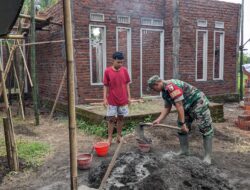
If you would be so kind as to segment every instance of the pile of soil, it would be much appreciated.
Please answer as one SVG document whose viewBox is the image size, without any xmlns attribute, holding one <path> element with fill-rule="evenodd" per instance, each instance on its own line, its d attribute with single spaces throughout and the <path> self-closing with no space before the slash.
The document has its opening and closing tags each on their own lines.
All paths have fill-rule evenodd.
<svg viewBox="0 0 250 190">
<path fill-rule="evenodd" d="M 204 164 L 199 158 L 191 156 L 182 158 L 174 155 L 174 153 L 170 152 L 164 155 L 158 157 L 152 154 L 145 154 L 134 152 L 128 152 L 121 155 L 117 161 L 107 182 L 106 189 L 115 190 L 126 190 L 130 189 L 143 190 L 150 190 L 154 189 L 161 190 L 175 189 L 182 190 L 194 189 L 201 190 L 230 190 L 235 188 L 224 178 L 225 174 L 215 167 Z M 89 182 L 91 187 L 98 188 L 102 178 L 108 166 L 108 162 L 103 162 L 99 166 L 92 168 L 89 174 Z"/>
</svg>

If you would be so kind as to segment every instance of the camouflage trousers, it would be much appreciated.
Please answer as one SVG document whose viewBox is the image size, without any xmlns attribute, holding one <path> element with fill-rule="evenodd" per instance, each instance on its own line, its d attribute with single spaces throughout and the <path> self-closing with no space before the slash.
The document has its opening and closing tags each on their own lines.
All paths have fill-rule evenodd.
<svg viewBox="0 0 250 190">
<path fill-rule="evenodd" d="M 211 114 L 210 113 L 209 106 L 206 99 L 202 98 L 198 100 L 195 105 L 192 106 L 189 111 L 185 111 L 185 122 L 188 128 L 191 130 L 191 126 L 194 120 L 195 120 L 199 129 L 199 130 L 202 134 L 204 136 L 212 135 L 213 134 L 213 130 Z M 178 120 L 178 126 L 181 127 L 181 126 Z"/>
</svg>

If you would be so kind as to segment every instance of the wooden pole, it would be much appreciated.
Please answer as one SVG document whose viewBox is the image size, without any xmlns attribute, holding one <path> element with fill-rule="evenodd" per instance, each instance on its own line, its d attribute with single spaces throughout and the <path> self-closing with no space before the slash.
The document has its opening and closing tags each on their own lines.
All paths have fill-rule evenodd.
<svg viewBox="0 0 250 190">
<path fill-rule="evenodd" d="M 19 80 L 17 74 L 16 70 L 15 65 L 13 65 L 14 73 L 16 79 L 17 85 L 19 92 L 19 101 L 21 112 L 21 113 L 23 120 L 25 120 L 24 111 L 22 100 L 21 89 Z"/>
<path fill-rule="evenodd" d="M 241 39 L 240 54 L 240 100 L 244 99 L 243 98 L 243 73 L 242 69 L 243 61 L 243 53 L 244 45 L 243 47 L 244 41 L 243 42 L 244 38 L 244 30 L 243 32 L 244 28 L 244 0 L 242 0 L 241 11 Z"/>
<path fill-rule="evenodd" d="M 9 122 L 8 118 L 4 117 L 6 118 L 3 118 L 3 122 L 4 130 L 5 139 L 6 149 L 7 157 L 9 168 L 12 168 L 13 164 L 12 160 L 13 156 L 11 150 L 11 141 L 10 137 Z"/>
<path fill-rule="evenodd" d="M 3 68 L 1 64 L 0 65 L 0 70 L 1 80 L 3 92 L 3 97 L 5 105 L 5 106 L 7 113 L 8 121 L 9 119 L 10 129 L 11 145 L 13 158 L 13 162 L 14 166 L 13 167 L 15 171 L 18 171 L 19 169 L 19 165 L 17 153 L 17 150 L 15 142 L 15 138 L 13 126 L 13 123 L 11 111 L 8 100 L 6 86 L 5 87 L 5 82 L 3 72 Z"/>
<path fill-rule="evenodd" d="M 54 102 L 54 105 L 53 106 L 50 114 L 49 119 L 52 119 L 56 106 L 61 92 L 64 82 L 67 72 L 67 69 L 64 70 L 66 71 L 64 71 L 62 79 L 58 90 L 56 98 Z"/>
<path fill-rule="evenodd" d="M 106 183 L 106 181 L 110 174 L 115 164 L 115 162 L 120 152 L 121 147 L 123 143 L 123 138 L 121 138 L 121 140 L 115 152 L 109 165 L 104 176 L 100 185 L 99 190 L 102 190 L 104 187 Z"/>
<path fill-rule="evenodd" d="M 69 124 L 69 130 L 70 152 L 70 158 L 71 178 L 71 190 L 76 190 L 77 188 L 77 151 L 76 130 L 76 123 L 75 102 L 75 98 L 74 71 L 73 40 L 72 26 L 71 7 L 71 1 L 69 0 L 63 0 L 63 4 L 64 22 L 65 26 L 64 27 L 65 33 L 64 31 L 65 36 L 66 50 L 67 66 L 68 98 L 68 102 Z"/>
<path fill-rule="evenodd" d="M 32 96 L 34 109 L 35 121 L 35 125 L 38 126 L 39 124 L 39 113 L 38 96 L 38 88 L 36 72 L 36 52 L 35 45 L 32 45 L 31 48 L 31 70 L 33 85 L 32 92 Z M 35 33 L 36 26 L 35 21 L 35 13 L 34 0 L 31 0 L 31 36 L 30 41 L 34 43 L 36 38 Z"/>
<path fill-rule="evenodd" d="M 28 77 L 31 87 L 33 87 L 33 83 L 31 78 L 29 70 L 28 70 L 26 58 L 22 49 L 20 46 L 20 42 L 17 40 L 18 47 L 21 53 L 23 59 L 24 67 L 27 73 Z"/>
<path fill-rule="evenodd" d="M 2 36 L 0 38 L 7 39 L 24 39 L 24 36 L 23 35 L 9 34 L 8 35 Z"/>
</svg>

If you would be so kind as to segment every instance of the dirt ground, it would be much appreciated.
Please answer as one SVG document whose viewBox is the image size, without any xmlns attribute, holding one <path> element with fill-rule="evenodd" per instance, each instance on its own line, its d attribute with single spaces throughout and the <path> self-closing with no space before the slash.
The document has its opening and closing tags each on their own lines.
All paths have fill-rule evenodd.
<svg viewBox="0 0 250 190">
<path fill-rule="evenodd" d="M 17 120 L 14 121 L 16 138 L 37 140 L 51 144 L 51 151 L 47 157 L 43 165 L 37 168 L 29 169 L 25 169 L 20 172 L 5 174 L 2 169 L 6 163 L 5 158 L 0 158 L 1 171 L 0 172 L 0 189 L 6 190 L 11 189 L 21 189 L 57 190 L 70 189 L 69 145 L 69 138 L 67 124 L 67 120 L 60 117 L 49 122 L 45 111 L 41 118 L 41 124 L 38 128 L 33 125 L 34 120 L 31 114 L 25 121 Z M 215 123 L 215 132 L 212 167 L 220 171 L 220 176 L 228 180 L 229 185 L 241 190 L 249 190 L 250 184 L 250 132 L 241 130 L 234 126 L 234 122 L 238 115 L 243 112 L 236 103 L 225 104 L 224 109 L 225 117 L 226 121 L 222 123 Z M 153 139 L 153 145 L 151 151 L 148 155 L 155 157 L 161 157 L 166 153 L 172 151 L 178 151 L 179 145 L 176 132 L 168 129 L 160 128 L 155 128 L 146 130 L 147 135 Z M 104 139 L 94 136 L 89 136 L 78 130 L 77 140 L 78 138 L 78 152 L 89 152 L 94 143 Z M 198 160 L 203 157 L 202 139 L 197 130 L 194 130 L 190 138 L 191 156 Z M 121 154 L 131 153 L 139 155 L 139 151 L 137 147 L 134 134 L 130 134 L 125 137 L 127 143 L 122 147 Z M 103 161 L 107 163 L 111 159 L 117 145 L 113 143 L 107 157 L 97 157 L 94 153 L 92 168 L 99 166 Z M 78 170 L 78 186 L 85 185 L 89 186 L 88 176 L 90 170 Z M 174 126 L 177 114 L 172 112 L 165 122 Z M 1 125 L 0 130 L 0 135 L 3 136 L 3 128 Z M 153 179 L 157 184 L 160 179 Z M 173 161 L 181 163 L 177 158 Z M 171 189 L 168 186 L 164 189 Z"/>
</svg>

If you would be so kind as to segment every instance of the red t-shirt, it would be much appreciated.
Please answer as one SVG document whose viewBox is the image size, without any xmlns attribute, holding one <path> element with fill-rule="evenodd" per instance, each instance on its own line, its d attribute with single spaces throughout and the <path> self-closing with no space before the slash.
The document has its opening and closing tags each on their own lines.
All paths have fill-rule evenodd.
<svg viewBox="0 0 250 190">
<path fill-rule="evenodd" d="M 109 88 L 108 90 L 108 94 L 107 98 L 109 105 L 118 106 L 122 106 L 128 104 L 128 98 L 127 85 L 130 81 L 130 78 L 127 70 L 125 67 L 121 67 L 118 71 L 116 71 L 111 67 L 106 68 L 104 75 L 104 77 L 103 84 Z"/>
</svg>

